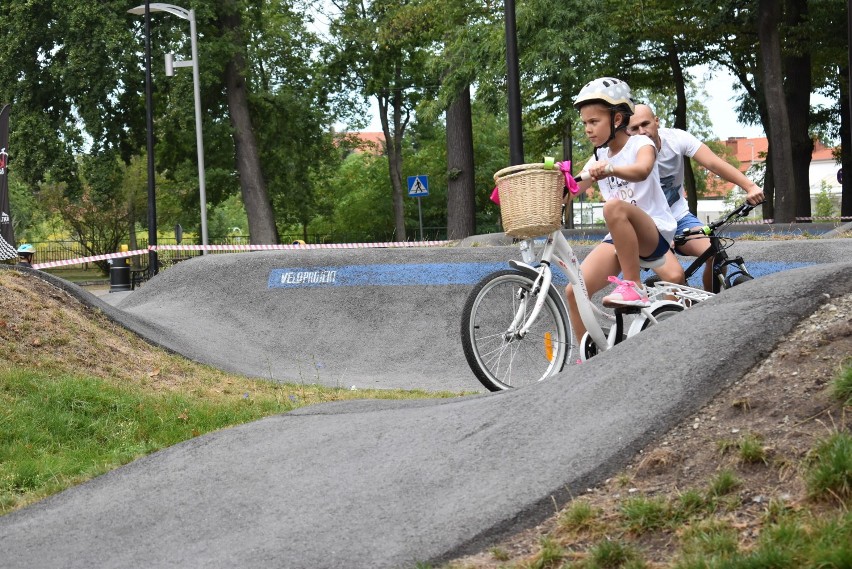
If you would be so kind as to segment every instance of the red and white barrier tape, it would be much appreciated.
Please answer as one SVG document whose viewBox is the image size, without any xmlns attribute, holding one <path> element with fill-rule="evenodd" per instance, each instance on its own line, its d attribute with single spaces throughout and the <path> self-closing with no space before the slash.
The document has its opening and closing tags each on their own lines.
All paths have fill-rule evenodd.
<svg viewBox="0 0 852 569">
<path fill-rule="evenodd" d="M 275 250 L 310 249 L 345 249 L 368 248 L 403 248 L 437 246 L 444 246 L 451 241 L 419 241 L 415 242 L 386 242 L 364 243 L 339 243 L 317 244 L 282 244 L 266 245 L 258 244 L 236 245 L 162 245 L 152 246 L 151 249 L 184 251 L 188 250 L 215 251 L 252 251 Z"/>
<path fill-rule="evenodd" d="M 147 249 L 123 252 L 104 254 L 80 258 L 40 263 L 33 264 L 33 269 L 39 269 L 50 268 L 69 265 L 80 264 L 111 259 L 121 258 L 149 253 Z"/>
<path fill-rule="evenodd" d="M 795 220 L 798 221 L 852 221 L 852 216 L 843 216 L 839 217 L 796 217 Z"/>
<path fill-rule="evenodd" d="M 38 269 L 51 268 L 133 256 L 147 254 L 149 250 L 162 251 L 168 250 L 175 251 L 252 251 L 275 250 L 312 249 L 346 249 L 369 248 L 408 248 L 419 247 L 440 246 L 447 245 L 451 241 L 419 241 L 417 242 L 392 242 L 358 243 L 306 244 L 292 244 L 262 245 L 256 244 L 234 245 L 159 245 L 151 246 L 147 249 L 98 255 L 65 260 L 34 264 L 33 268 Z"/>
<path fill-rule="evenodd" d="M 828 222 L 838 221 L 843 222 L 852 220 L 852 216 L 844 216 L 840 217 L 795 217 L 793 222 L 812 221 L 816 222 L 825 221 L 830 221 Z M 757 224 L 761 225 L 766 224 L 774 224 L 776 223 L 774 219 L 767 219 L 763 220 L 741 220 L 736 222 L 736 224 Z"/>
</svg>

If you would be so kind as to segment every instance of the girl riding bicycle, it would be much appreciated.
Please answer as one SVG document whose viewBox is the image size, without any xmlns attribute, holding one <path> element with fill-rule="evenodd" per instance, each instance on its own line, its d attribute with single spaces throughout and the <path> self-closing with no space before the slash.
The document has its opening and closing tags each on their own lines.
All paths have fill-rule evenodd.
<svg viewBox="0 0 852 569">
<path fill-rule="evenodd" d="M 592 179 L 580 182 L 580 191 L 585 191 L 595 180 L 605 200 L 603 215 L 610 233 L 585 257 L 580 268 L 590 297 L 611 282 L 617 285 L 614 291 L 603 298 L 603 305 L 610 307 L 646 307 L 650 305 L 648 294 L 640 280 L 640 259 L 650 262 L 663 258 L 670 248 L 677 224 L 670 210 L 655 167 L 656 147 L 652 139 L 642 135 L 629 136 L 627 128 L 635 107 L 629 86 L 619 79 L 606 77 L 592 80 L 582 88 L 574 103 L 581 116 L 587 137 L 595 147 L 595 157 L 584 166 Z M 579 314 L 573 289 L 570 284 L 566 289 L 571 322 L 577 338 L 581 338 L 586 331 Z M 679 265 L 669 274 L 660 274 L 662 279 L 673 282 L 682 282 L 683 269 Z M 621 272 L 624 280 L 616 277 Z"/>
</svg>

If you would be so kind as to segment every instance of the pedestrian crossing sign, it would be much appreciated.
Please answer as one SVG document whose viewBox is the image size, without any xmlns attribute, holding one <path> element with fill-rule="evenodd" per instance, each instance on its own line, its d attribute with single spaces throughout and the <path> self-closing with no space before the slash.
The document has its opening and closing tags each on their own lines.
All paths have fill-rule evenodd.
<svg viewBox="0 0 852 569">
<path fill-rule="evenodd" d="M 410 176 L 407 178 L 408 186 L 408 197 L 426 197 L 429 195 L 428 188 L 428 175 L 419 175 L 417 176 Z"/>
</svg>

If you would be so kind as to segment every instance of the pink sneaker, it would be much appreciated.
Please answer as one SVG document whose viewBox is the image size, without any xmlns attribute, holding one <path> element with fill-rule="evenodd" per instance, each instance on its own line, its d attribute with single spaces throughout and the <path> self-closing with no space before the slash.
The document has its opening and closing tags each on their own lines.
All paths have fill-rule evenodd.
<svg viewBox="0 0 852 569">
<path fill-rule="evenodd" d="M 602 302 L 604 306 L 612 308 L 623 307 L 649 307 L 650 303 L 647 292 L 644 286 L 638 285 L 632 281 L 623 281 L 614 276 L 609 276 L 608 281 L 617 285 L 613 292 L 603 298 Z"/>
</svg>

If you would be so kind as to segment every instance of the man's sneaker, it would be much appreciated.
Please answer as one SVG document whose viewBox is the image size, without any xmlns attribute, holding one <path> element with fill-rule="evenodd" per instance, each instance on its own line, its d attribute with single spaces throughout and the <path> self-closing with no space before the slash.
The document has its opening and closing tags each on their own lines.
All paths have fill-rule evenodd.
<svg viewBox="0 0 852 569">
<path fill-rule="evenodd" d="M 644 286 L 638 285 L 632 281 L 623 281 L 614 276 L 609 276 L 608 281 L 617 285 L 614 291 L 602 299 L 603 305 L 610 308 L 627 307 L 649 307 L 650 303 L 647 292 Z"/>
</svg>

